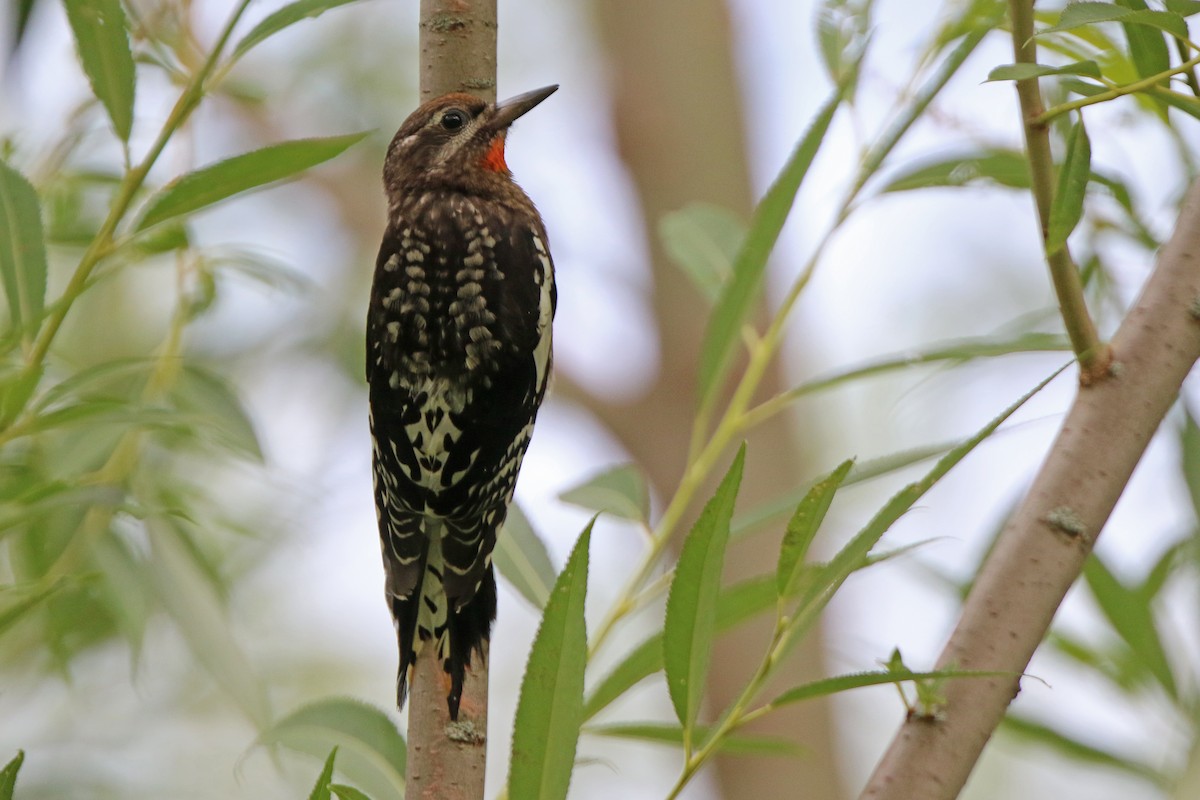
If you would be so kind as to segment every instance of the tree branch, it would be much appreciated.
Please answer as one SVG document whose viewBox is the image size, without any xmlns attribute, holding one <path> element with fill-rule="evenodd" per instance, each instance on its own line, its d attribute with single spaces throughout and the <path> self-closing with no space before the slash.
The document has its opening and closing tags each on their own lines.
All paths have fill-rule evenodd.
<svg viewBox="0 0 1200 800">
<path fill-rule="evenodd" d="M 486 644 L 481 654 L 476 654 L 466 675 L 458 721 L 451 723 L 446 700 L 446 677 L 432 643 L 422 649 L 413 670 L 409 708 L 406 796 L 410 800 L 479 800 L 484 797 L 487 719 L 488 655 Z M 422 102 L 449 92 L 466 91 L 494 103 L 496 96 L 497 0 L 420 0 L 420 94 Z"/>
<path fill-rule="evenodd" d="M 1200 181 L 1196 182 L 1185 199 L 1174 235 L 1160 253 L 1157 267 L 1111 343 L 1115 357 L 1109 378 L 1081 388 L 1027 497 L 1006 526 L 967 599 L 958 624 L 938 662 L 938 668 L 1007 671 L 1013 678 L 952 679 L 946 686 L 944 708 L 937 718 L 914 717 L 905 722 L 861 795 L 876 800 L 953 800 L 961 790 L 990 736 L 1019 690 L 1019 677 L 1044 636 L 1061 601 L 1078 574 L 1149 441 L 1176 398 L 1181 384 L 1200 354 L 1200 324 L 1196 312 L 1200 289 Z"/>
<path fill-rule="evenodd" d="M 451 92 L 468 92 L 491 102 L 496 101 L 497 0 L 421 0 L 419 45 L 420 55 L 420 93 L 422 101 Z"/>
</svg>

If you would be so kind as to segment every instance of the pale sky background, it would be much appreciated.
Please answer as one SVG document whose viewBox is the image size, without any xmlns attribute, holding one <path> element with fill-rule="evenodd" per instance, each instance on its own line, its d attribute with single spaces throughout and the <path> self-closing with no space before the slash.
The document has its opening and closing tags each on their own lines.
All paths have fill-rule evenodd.
<svg viewBox="0 0 1200 800">
<path fill-rule="evenodd" d="M 367 281 L 370 263 L 351 263 L 354 245 L 331 221 L 319 189 L 302 182 L 238 200 L 196 220 L 207 243 L 247 245 L 301 271 L 316 287 L 295 297 L 246 284 L 231 285 L 189 338 L 197 352 L 222 352 L 234 342 L 261 341 L 261 356 L 237 376 L 262 438 L 270 470 L 232 470 L 216 486 L 232 503 L 274 503 L 286 533 L 272 539 L 270 558 L 242 584 L 232 603 L 235 631 L 268 681 L 297 652 L 326 651 L 331 667 L 320 693 L 353 695 L 386 709 L 392 701 L 396 647 L 385 606 L 370 489 L 365 393 L 319 361 L 271 364 L 275 338 L 317 331 L 342 311 L 320 308 L 323 289 Z M 557 365 L 590 390 L 617 397 L 637 396 L 658 367 L 647 301 L 649 281 L 634 192 L 613 147 L 604 57 L 581 5 L 550 0 L 504 0 L 500 25 L 500 95 L 505 96 L 554 82 L 563 87 L 509 136 L 508 164 L 545 215 L 558 271 Z M 993 334 L 1024 311 L 1052 306 L 1028 195 L 983 189 L 903 194 L 870 204 L 839 235 L 794 316 L 795 380 L 942 339 Z M 102 648 L 84 658 L 70 684 L 16 675 L 0 693 L 0 759 L 18 746 L 28 750 L 23 781 L 78 765 L 127 776 L 151 797 L 155 779 L 169 797 L 291 797 L 247 725 L 230 712 L 175 696 L 182 684 L 203 704 L 214 691 L 174 632 L 159 624 L 152 631 L 131 685 L 125 647 Z M 1017 415 L 1014 428 L 985 445 L 936 488 L 884 540 L 890 547 L 933 538 L 918 554 L 854 577 L 831 606 L 827 623 L 828 665 L 832 672 L 870 669 L 899 645 L 913 669 L 932 664 L 954 620 L 954 607 L 920 564 L 965 577 L 994 526 L 1027 485 L 1072 395 L 1071 378 L 1060 378 Z M 979 428 L 1066 358 L 1031 354 L 943 372 L 922 371 L 858 384 L 805 405 L 822 430 L 816 463 L 826 468 L 851 455 L 868 458 L 965 435 Z M 416 5 L 376 0 L 335 10 L 264 45 L 243 64 L 305 128 L 281 131 L 280 139 L 398 125 L 416 101 L 410 91 L 389 107 L 353 119 L 309 57 L 326 36 L 361 42 L 364 63 L 391 64 L 402 87 L 415 72 Z M 763 192 L 828 90 L 813 51 L 813 3 L 736 0 L 732 5 L 756 194 Z M 879 2 L 874 53 L 854 114 L 839 118 L 776 253 L 771 280 L 782 288 L 803 262 L 851 171 L 863 132 L 876 130 L 940 2 Z M 587 414 L 550 396 L 517 487 L 519 499 L 560 565 L 588 515 L 555 499 L 561 491 L 625 457 L 617 443 Z M 22 148 L 54 133 L 85 91 L 60 3 L 41 3 L 21 59 L 0 85 L 0 136 L 18 132 Z M 1035 657 L 1016 707 L 1153 761 L 1172 731 L 1160 708 L 1133 708 L 1051 658 Z M 1172 436 L 1156 439 L 1099 546 L 1126 574 L 1138 574 L 1191 524 Z M 908 155 L 946 153 L 966 142 L 1017 143 L 1013 87 L 983 81 L 990 67 L 1011 59 L 998 36 L 975 54 L 937 105 L 939 125 L 920 125 L 901 150 Z M 1136 800 L 1158 796 L 1114 772 L 1082 770 L 1001 741 L 989 750 L 964 798 Z M 1088 112 L 1096 162 L 1134 181 L 1149 218 L 1165 233 L 1182 176 L 1167 174 L 1162 133 L 1115 108 Z M 677 751 L 586 740 L 570 795 L 580 800 L 661 798 L 677 775 Z M 504 587 L 492 651 L 491 787 L 501 785 L 519 676 L 537 620 L 524 601 Z M 893 688 L 839 697 L 838 735 L 847 785 L 856 792 L 904 715 Z M 602 519 L 594 535 L 589 615 L 599 617 L 635 557 L 636 532 Z M 914 472 L 846 491 L 819 542 L 828 553 Z M 239 150 L 246 137 L 212 112 L 200 111 L 191 153 L 174 152 L 166 164 L 205 163 Z M 631 719 L 672 717 L 661 681 L 652 681 L 618 707 Z M 1178 595 L 1181 648 L 1200 661 L 1195 624 L 1198 592 Z M 1077 631 L 1098 630 L 1097 613 L 1078 590 L 1069 597 L 1059 622 Z M 142 71 L 137 115 L 159 120 L 170 96 Z M 1117 266 L 1130 298 L 1147 267 L 1139 253 Z M 319 766 L 299 759 L 287 762 L 298 786 L 311 783 Z M 214 29 L 230 3 L 204 2 Z M 698 779 L 686 798 L 716 798 L 709 785 Z M 152 125 L 138 125 L 134 152 L 143 151 Z M 261 18 L 280 3 L 255 3 L 249 18 Z M 624 641 L 632 646 L 651 630 L 645 623 Z"/>
</svg>

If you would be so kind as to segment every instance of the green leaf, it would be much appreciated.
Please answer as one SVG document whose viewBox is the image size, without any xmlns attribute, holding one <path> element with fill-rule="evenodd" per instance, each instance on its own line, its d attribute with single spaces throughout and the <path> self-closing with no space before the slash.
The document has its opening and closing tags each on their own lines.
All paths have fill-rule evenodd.
<svg viewBox="0 0 1200 800">
<path fill-rule="evenodd" d="M 507 790 L 509 797 L 533 800 L 564 800 L 569 787 L 583 714 L 584 675 L 587 658 L 587 644 L 584 614 L 588 569 L 588 552 L 594 517 L 581 535 L 554 587 L 532 646 L 521 687 L 515 719 Z"/>
<path fill-rule="evenodd" d="M 717 389 L 730 365 L 742 326 L 754 304 L 769 257 L 788 217 L 798 191 L 817 154 L 835 114 L 843 100 L 844 92 L 840 87 L 820 110 L 784 167 L 756 209 L 748 234 L 735 262 L 732 280 L 727 282 L 711 315 L 702 345 L 698 377 L 698 389 L 701 407 L 706 406 L 710 397 Z"/>
<path fill-rule="evenodd" d="M 1194 15 L 1200 12 L 1200 0 L 1166 0 L 1165 6 L 1168 11 L 1179 14 L 1185 17 Z"/>
<path fill-rule="evenodd" d="M 1200 428 L 1197 424 L 1196 419 L 1187 403 L 1182 403 L 1184 418 L 1184 423 L 1180 431 L 1181 469 L 1192 505 L 1196 521 L 1200 521 Z"/>
<path fill-rule="evenodd" d="M 585 719 L 590 719 L 635 685 L 663 668 L 663 636 L 661 632 L 651 636 L 631 651 L 593 688 L 586 701 L 584 711 Z M 763 576 L 736 584 L 722 591 L 718 601 L 715 627 L 717 632 L 723 632 L 775 606 L 776 596 L 774 576 Z"/>
<path fill-rule="evenodd" d="M 836 493 L 854 464 L 854 460 L 847 460 L 813 486 L 797 507 L 788 525 L 784 536 L 778 561 L 776 582 L 778 594 L 781 599 L 791 596 L 794 592 L 801 576 L 809 548 L 830 507 Z"/>
<path fill-rule="evenodd" d="M 1005 672 L 965 670 L 942 670 L 919 672 L 912 671 L 902 667 L 892 667 L 885 670 L 861 672 L 832 677 L 806 683 L 784 692 L 769 703 L 769 707 L 773 710 L 784 706 L 819 697 L 824 697 L 854 689 L 887 684 L 897 684 L 909 681 L 935 681 L 950 678 L 981 677 L 994 677 L 1009 674 Z"/>
<path fill-rule="evenodd" d="M 230 57 L 231 61 L 236 61 L 252 48 L 284 29 L 307 18 L 316 18 L 326 11 L 356 1 L 354 0 L 298 0 L 267 16 L 238 42 Z"/>
<path fill-rule="evenodd" d="M 329 784 L 331 784 L 337 752 L 336 745 L 330 752 L 325 762 L 323 769 L 318 778 L 309 796 L 308 800 L 332 800 Z"/>
<path fill-rule="evenodd" d="M 1167 32 L 1181 39 L 1187 39 L 1187 28 L 1186 23 L 1180 14 L 1167 11 L 1143 10 L 1132 10 L 1112 3 L 1094 2 L 1076 2 L 1067 4 L 1059 18 L 1058 23 L 1035 34 L 1042 35 L 1067 31 L 1084 26 L 1105 22 L 1119 21 L 1125 24 L 1133 24 L 1150 26 Z"/>
<path fill-rule="evenodd" d="M 287 715 L 262 733 L 257 741 L 265 745 L 280 744 L 294 750 L 319 758 L 334 745 L 339 753 L 338 772 L 362 786 L 376 800 L 402 797 L 406 767 L 406 746 L 403 738 L 387 714 L 375 707 L 351 698 L 331 697 L 309 704 Z"/>
<path fill-rule="evenodd" d="M 257 461 L 262 461 L 263 455 L 253 424 L 233 387 L 221 375 L 194 364 L 187 364 L 180 373 L 171 393 L 171 398 L 178 410 L 205 424 L 204 429 L 216 443 L 228 448 L 242 456 Z"/>
<path fill-rule="evenodd" d="M 1151 88 L 1148 93 L 1157 99 L 1161 100 L 1171 107 L 1176 108 L 1193 117 L 1200 119 L 1200 99 L 1190 94 L 1184 94 L 1156 86 Z"/>
<path fill-rule="evenodd" d="M 684 541 L 668 595 L 664 628 L 664 664 L 670 697 L 680 721 L 686 731 L 693 730 L 698 716 L 708 673 L 726 545 L 729 537 L 729 527 L 744 467 L 745 447 L 743 443 L 723 480 Z"/>
<path fill-rule="evenodd" d="M 150 516 L 146 520 L 150 540 L 151 558 L 149 563 L 153 585 L 161 602 L 175 622 L 195 657 L 237 704 L 244 714 L 259 728 L 267 726 L 271 717 L 265 686 L 254 671 L 243 650 L 234 638 L 219 597 L 204 571 L 172 525 L 176 520 Z"/>
<path fill-rule="evenodd" d="M 119 0 L 65 0 L 66 11 L 76 42 L 83 67 L 94 93 L 104 106 L 113 124 L 115 131 L 122 141 L 128 142 L 132 126 L 135 88 L 135 71 L 126 28 L 126 18 Z"/>
<path fill-rule="evenodd" d="M 18 172 L 0 160 L 0 271 L 12 328 L 29 336 L 35 331 L 43 312 L 47 278 L 47 263 L 40 207 L 36 189 Z"/>
<path fill-rule="evenodd" d="M 1077 94 L 1084 97 L 1091 97 L 1108 91 L 1107 87 L 1091 82 L 1069 78 L 1059 81 L 1060 88 L 1065 92 Z"/>
<path fill-rule="evenodd" d="M 500 532 L 493 555 L 493 562 L 503 577 L 524 597 L 537 608 L 542 609 L 549 597 L 556 578 L 556 573 L 545 546 L 518 505 L 514 503 L 510 506 L 506 520 Z"/>
<path fill-rule="evenodd" d="M 927 474 L 895 494 L 855 536 L 842 548 L 801 593 L 797 611 L 789 625 L 785 640 L 779 647 L 783 651 L 808 631 L 848 576 L 867 563 L 872 549 L 896 521 L 902 516 L 934 485 L 977 446 L 988 437 L 1023 404 L 1065 369 L 1064 365 L 1009 407 L 975 434 L 942 457 Z"/>
<path fill-rule="evenodd" d="M 1098 64 L 1092 60 L 1085 60 L 1063 66 L 1055 67 L 1043 64 L 1025 63 L 1016 63 L 997 66 L 990 71 L 985 82 L 1016 80 L 1023 80 L 1054 75 L 1080 75 L 1097 79 L 1102 78 L 1102 72 Z"/>
<path fill-rule="evenodd" d="M 16 778 L 19 770 L 23 763 L 25 754 L 23 750 L 18 750 L 17 754 L 13 759 L 8 762 L 0 772 L 0 800 L 13 800 Z"/>
<path fill-rule="evenodd" d="M 731 211 L 723 207 L 706 203 L 692 203 L 682 209 L 664 215 L 659 222 L 659 235 L 666 253 L 686 274 L 710 303 L 715 302 L 733 272 L 733 265 L 746 238 L 746 226 L 744 221 Z"/>
<path fill-rule="evenodd" d="M 1047 254 L 1054 254 L 1065 246 L 1068 238 L 1082 217 L 1087 186 L 1091 175 L 1091 155 L 1090 142 L 1081 117 L 1072 127 L 1068 135 L 1066 156 L 1059 172 L 1057 187 L 1050 208 L 1045 247 Z"/>
<path fill-rule="evenodd" d="M 13 586 L 0 586 L 0 636 L 62 588 L 62 581 L 47 586 L 40 585 L 36 583 L 26 586 L 20 584 Z"/>
<path fill-rule="evenodd" d="M 221 161 L 182 176 L 170 183 L 151 198 L 135 230 L 140 231 L 171 218 L 205 208 L 237 194 L 288 178 L 335 157 L 366 136 L 366 132 L 332 137 L 294 140 L 273 145 Z"/>
<path fill-rule="evenodd" d="M 1170 54 L 1162 33 L 1147 26 L 1123 22 L 1122 26 L 1129 45 L 1129 53 L 1140 77 L 1145 78 L 1170 70 Z M 1139 11 L 1149 10 L 1144 0 L 1117 0 L 1118 4 L 1129 9 Z"/>
<path fill-rule="evenodd" d="M 613 738 L 627 739 L 680 747 L 684 744 L 683 728 L 675 724 L 646 722 L 642 723 L 623 723 L 592 726 L 585 728 L 585 733 Z M 795 757 L 803 754 L 803 747 L 786 737 L 735 733 L 723 737 L 718 748 L 718 752 L 733 755 L 747 755 L 781 757 Z M 710 732 L 710 726 L 696 726 L 701 738 L 706 740 Z"/>
<path fill-rule="evenodd" d="M 340 800 L 372 800 L 369 796 L 363 792 L 353 787 L 345 785 L 331 783 L 329 787 L 332 792 Z"/>
<path fill-rule="evenodd" d="M 644 522 L 649 518 L 649 492 L 641 472 L 635 465 L 627 464 L 611 468 L 590 478 L 582 484 L 559 494 L 560 500 L 594 511 L 610 514 L 621 519 Z"/>
<path fill-rule="evenodd" d="M 1120 755 L 1092 744 L 1086 743 L 1041 723 L 1020 715 L 1009 713 L 1002 719 L 1000 729 L 1023 742 L 1052 750 L 1071 759 L 1089 765 L 1113 768 L 1147 780 L 1165 790 L 1170 786 L 1171 780 L 1158 770 L 1131 757 Z"/>
<path fill-rule="evenodd" d="M 1173 698 L 1178 697 L 1175 679 L 1156 625 L 1150 597 L 1123 584 L 1097 554 L 1093 553 L 1085 563 L 1083 575 L 1100 609 L 1115 631 L 1131 649 L 1141 669 L 1155 678 L 1163 689 Z"/>
<path fill-rule="evenodd" d="M 1007 187 L 1025 189 L 1031 185 L 1028 163 L 1024 155 L 1016 151 L 988 149 L 946 159 L 923 163 L 902 171 L 883 187 L 884 193 L 934 187 L 957 187 L 987 181 Z"/>
<path fill-rule="evenodd" d="M 860 2 L 847 2 L 843 0 L 824 0 L 818 9 L 816 23 L 817 40 L 823 64 L 832 82 L 845 87 L 844 95 L 847 102 L 853 103 L 860 69 L 873 26 L 872 9 L 872 0 Z"/>
</svg>

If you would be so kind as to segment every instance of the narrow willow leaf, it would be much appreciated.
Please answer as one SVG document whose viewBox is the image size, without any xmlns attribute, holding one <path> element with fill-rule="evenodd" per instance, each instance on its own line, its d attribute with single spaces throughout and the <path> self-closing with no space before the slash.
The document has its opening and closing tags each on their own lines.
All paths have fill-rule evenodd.
<svg viewBox="0 0 1200 800">
<path fill-rule="evenodd" d="M 0 769 L 0 800 L 13 800 L 16 778 L 24 759 L 25 754 L 23 750 L 18 750 L 17 755 L 5 765 L 3 769 Z"/>
<path fill-rule="evenodd" d="M 912 681 L 930 681 L 951 678 L 970 678 L 1003 676 L 1009 673 L 992 671 L 956 670 L 943 670 L 916 672 L 903 668 L 891 668 L 884 670 L 863 672 L 843 675 L 819 680 L 800 685 L 783 693 L 770 702 L 769 707 L 775 709 L 810 699 L 829 696 L 837 693 L 859 688 Z"/>
<path fill-rule="evenodd" d="M 1194 15 L 1200 12 L 1200 0 L 1166 0 L 1165 6 L 1168 11 L 1179 14 L 1185 17 Z"/>
<path fill-rule="evenodd" d="M 556 578 L 556 573 L 545 546 L 518 505 L 514 503 L 509 509 L 507 517 L 499 535 L 493 557 L 493 562 L 503 577 L 524 597 L 537 608 L 542 609 L 549 597 Z"/>
<path fill-rule="evenodd" d="M 257 741 L 265 746 L 277 744 L 319 758 L 333 746 L 338 750 L 338 772 L 362 787 L 377 800 L 402 797 L 406 767 L 406 743 L 387 713 L 375 707 L 351 698 L 331 697 L 309 704 L 285 716 L 262 733 Z"/>
<path fill-rule="evenodd" d="M 271 717 L 265 686 L 254 671 L 243 650 L 233 637 L 219 597 L 203 570 L 193 559 L 168 520 L 153 516 L 146 519 L 151 548 L 150 569 L 154 587 L 161 602 L 175 622 L 198 662 L 204 665 L 218 685 L 225 690 L 249 719 L 259 728 L 266 727 Z"/>
<path fill-rule="evenodd" d="M 1113 768 L 1149 781 L 1166 791 L 1172 781 L 1160 771 L 1129 756 L 1121 755 L 1093 744 L 1087 743 L 1026 717 L 1009 713 L 1001 722 L 1000 729 L 1020 741 L 1050 749 L 1073 760 L 1091 765 Z"/>
<path fill-rule="evenodd" d="M 221 161 L 182 176 L 170 183 L 151 198 L 135 230 L 140 231 L 171 218 L 207 207 L 240 193 L 293 176 L 335 157 L 365 137 L 366 132 L 332 137 L 295 140 L 273 145 Z"/>
<path fill-rule="evenodd" d="M 1187 23 L 1181 15 L 1169 11 L 1149 10 L 1139 10 L 1131 12 L 1120 19 L 1121 24 L 1127 28 L 1131 26 L 1143 26 L 1163 31 L 1181 40 L 1187 41 L 1188 35 Z"/>
<path fill-rule="evenodd" d="M 68 19 L 73 32 L 83 67 L 94 93 L 104 106 L 120 139 L 128 142 L 132 126 L 135 88 L 135 71 L 126 26 L 126 18 L 119 0 L 65 0 Z"/>
<path fill-rule="evenodd" d="M 1172 91 L 1161 87 L 1153 87 L 1148 93 L 1170 106 L 1176 108 L 1200 120 L 1200 98 L 1190 95 Z"/>
<path fill-rule="evenodd" d="M 851 485 L 867 481 L 905 469 L 924 461 L 943 456 L 962 441 L 958 440 L 899 452 L 868 461 L 858 462 L 842 485 Z M 788 513 L 800 502 L 812 485 L 802 489 L 789 492 L 735 518 L 731 524 L 731 534 L 734 538 L 745 535 L 774 519 Z"/>
<path fill-rule="evenodd" d="M 354 0 L 297 0 L 267 16 L 238 42 L 231 55 L 230 59 L 236 61 L 252 48 L 284 29 L 307 18 L 316 18 L 326 11 L 356 1 Z"/>
<path fill-rule="evenodd" d="M 1129 647 L 1136 659 L 1140 668 L 1153 677 L 1172 698 L 1178 697 L 1175 678 L 1158 631 L 1150 599 L 1124 585 L 1098 555 L 1094 553 L 1085 562 L 1083 574 L 1089 588 L 1102 612 L 1115 631 Z"/>
<path fill-rule="evenodd" d="M 683 728 L 675 724 L 646 722 L 642 723 L 626 723 L 591 726 L 584 729 L 586 733 L 613 738 L 629 739 L 679 747 L 684 746 Z M 786 737 L 735 733 L 724 736 L 719 743 L 718 752 L 734 755 L 748 755 L 782 757 L 795 757 L 803 754 L 803 747 Z M 701 740 L 707 740 L 711 730 L 710 726 L 697 726 L 697 731 Z"/>
<path fill-rule="evenodd" d="M 982 442 L 994 433 L 998 427 L 1030 398 L 1066 369 L 1064 365 L 1006 409 L 974 435 L 945 454 L 925 476 L 907 486 L 892 497 L 858 533 L 851 539 L 801 592 L 797 611 L 790 621 L 785 640 L 780 649 L 784 651 L 808 631 L 837 591 L 849 576 L 867 563 L 872 549 L 896 521 L 907 512 L 921 497 Z"/>
<path fill-rule="evenodd" d="M 661 632 L 651 636 L 631 651 L 593 688 L 586 701 L 584 711 L 585 719 L 590 719 L 638 683 L 663 669 L 663 638 Z M 719 634 L 776 606 L 775 576 L 763 576 L 736 584 L 722 591 L 717 605 L 716 630 Z"/>
<path fill-rule="evenodd" d="M 323 768 L 309 796 L 308 800 L 332 800 L 332 795 L 329 787 L 332 780 L 333 773 L 337 752 L 337 746 L 330 751 Z"/>
<path fill-rule="evenodd" d="M 664 215 L 659 222 L 659 235 L 666 253 L 686 274 L 705 298 L 711 303 L 716 301 L 733 272 L 733 265 L 746 238 L 746 223 L 729 209 L 708 203 L 693 203 L 681 209 Z"/>
<path fill-rule="evenodd" d="M 1091 173 L 1091 153 L 1090 142 L 1081 117 L 1072 127 L 1068 137 L 1066 154 L 1060 170 L 1056 189 L 1050 208 L 1045 247 L 1047 254 L 1054 254 L 1065 246 L 1068 238 L 1082 217 L 1087 186 Z"/>
<path fill-rule="evenodd" d="M 215 442 L 245 457 L 259 462 L 264 458 L 252 421 L 233 387 L 221 375 L 194 364 L 186 364 L 171 392 L 171 399 L 178 410 L 204 423 L 204 430 Z"/>
<path fill-rule="evenodd" d="M 609 469 L 590 478 L 582 484 L 560 494 L 558 499 L 593 511 L 606 513 L 623 519 L 645 522 L 649 514 L 649 493 L 643 474 L 635 465 L 627 464 Z"/>
<path fill-rule="evenodd" d="M 788 217 L 798 191 L 824 140 L 832 120 L 844 97 L 844 90 L 839 89 L 822 107 L 780 173 L 756 209 L 748 234 L 735 262 L 733 277 L 725 286 L 710 317 L 702 345 L 698 377 L 698 389 L 701 407 L 706 405 L 711 394 L 717 389 L 730 365 L 741 329 L 757 297 L 768 259 Z"/>
<path fill-rule="evenodd" d="M 372 800 L 369 796 L 363 792 L 353 787 L 345 785 L 331 783 L 329 787 L 333 794 L 340 800 Z"/>
<path fill-rule="evenodd" d="M 1124 21 L 1122 25 L 1129 45 L 1129 53 L 1140 77 L 1145 78 L 1170 70 L 1170 56 L 1167 44 L 1161 32 L 1144 25 L 1136 25 Z M 1136 11 L 1150 10 L 1144 0 L 1116 0 L 1120 6 Z"/>
<path fill-rule="evenodd" d="M 680 722 L 686 730 L 692 730 L 698 717 L 708 672 L 729 527 L 744 467 L 745 447 L 743 443 L 724 478 L 683 543 L 668 596 L 664 626 L 664 662 L 669 694 Z"/>
<path fill-rule="evenodd" d="M 34 585 L 26 587 L 19 584 L 15 586 L 0 586 L 0 635 L 4 634 L 8 629 L 19 622 L 28 614 L 36 609 L 44 602 L 55 594 L 63 586 L 60 582 L 47 586 Z"/>
<path fill-rule="evenodd" d="M 809 548 L 832 503 L 834 497 L 853 465 L 854 460 L 847 460 L 813 486 L 805 497 L 798 505 L 786 529 L 777 566 L 776 584 L 779 597 L 786 598 L 795 592 Z"/>
<path fill-rule="evenodd" d="M 587 657 L 586 625 L 584 619 L 590 540 L 594 519 L 584 530 L 555 585 L 533 643 L 521 687 L 515 718 L 507 789 L 509 797 L 533 800 L 564 800 L 569 787 L 583 715 L 584 676 Z"/>
<path fill-rule="evenodd" d="M 1070 78 L 1066 78 L 1059 81 L 1060 88 L 1065 92 L 1077 94 L 1084 97 L 1091 97 L 1105 92 L 1108 89 L 1102 85 L 1096 83 Z"/>
<path fill-rule="evenodd" d="M 1067 31 L 1102 22 L 1120 21 L 1124 24 L 1133 24 L 1149 26 L 1165 31 L 1181 39 L 1187 39 L 1187 28 L 1185 20 L 1180 14 L 1168 11 L 1146 10 L 1132 10 L 1113 3 L 1093 2 L 1075 2 L 1066 5 L 1057 24 L 1039 31 L 1036 36 Z"/>
<path fill-rule="evenodd" d="M 1183 403 L 1184 422 L 1179 432 L 1181 459 L 1181 469 L 1196 519 L 1200 521 L 1200 428 L 1188 403 Z"/>
<path fill-rule="evenodd" d="M 30 336 L 40 321 L 44 305 L 47 277 L 47 263 L 39 199 L 35 189 L 19 172 L 0 160 L 0 273 L 13 329 Z"/>
<path fill-rule="evenodd" d="M 1016 63 L 997 66 L 989 72 L 986 82 L 1021 80 L 1056 75 L 1079 75 L 1098 79 L 1102 78 L 1102 71 L 1097 62 L 1090 60 L 1085 60 L 1058 67 L 1043 64 L 1025 63 Z"/>
<path fill-rule="evenodd" d="M 920 164 L 902 171 L 881 189 L 885 192 L 891 192 L 936 187 L 958 187 L 978 183 L 989 182 L 1011 188 L 1027 189 L 1031 184 L 1028 163 L 1024 155 L 1016 151 L 988 149 L 946 159 Z"/>
</svg>

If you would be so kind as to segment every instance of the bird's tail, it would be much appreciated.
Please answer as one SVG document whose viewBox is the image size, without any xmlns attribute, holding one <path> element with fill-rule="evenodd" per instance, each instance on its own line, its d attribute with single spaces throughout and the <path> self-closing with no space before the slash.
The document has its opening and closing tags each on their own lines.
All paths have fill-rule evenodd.
<svg viewBox="0 0 1200 800">
<path fill-rule="evenodd" d="M 436 642 L 437 654 L 450 683 L 447 700 L 450 718 L 457 721 L 466 669 L 470 667 L 473 653 L 482 653 L 496 615 L 496 584 L 489 557 L 480 564 L 480 573 L 471 584 L 472 591 L 447 598 L 447 582 L 451 592 L 460 589 L 461 582 L 451 567 L 448 576 L 442 546 L 445 542 L 439 523 L 426 519 L 425 540 L 428 544 L 421 556 L 419 577 L 408 593 L 389 593 L 396 627 L 400 656 L 397 683 L 397 704 L 400 709 L 405 703 L 411 672 L 422 649 L 430 641 Z"/>
</svg>

